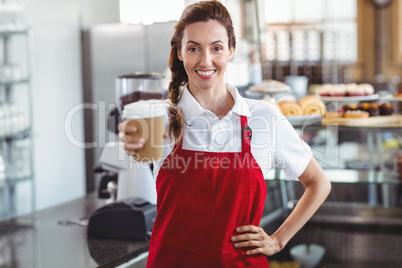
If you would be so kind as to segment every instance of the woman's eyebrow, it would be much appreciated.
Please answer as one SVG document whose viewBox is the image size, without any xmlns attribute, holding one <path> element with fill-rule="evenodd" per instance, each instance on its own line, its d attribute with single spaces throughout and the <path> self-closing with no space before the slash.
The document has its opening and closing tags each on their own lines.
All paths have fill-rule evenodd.
<svg viewBox="0 0 402 268">
<path fill-rule="evenodd" d="M 213 45 L 219 43 L 223 43 L 223 41 L 219 40 L 217 40 L 211 43 L 211 45 Z"/>
<path fill-rule="evenodd" d="M 196 45 L 200 45 L 201 44 L 192 40 L 190 40 L 186 43 L 188 44 L 191 43 Z M 217 40 L 213 42 L 209 45 L 213 45 L 219 43 L 223 43 L 223 41 L 219 40 Z"/>
</svg>

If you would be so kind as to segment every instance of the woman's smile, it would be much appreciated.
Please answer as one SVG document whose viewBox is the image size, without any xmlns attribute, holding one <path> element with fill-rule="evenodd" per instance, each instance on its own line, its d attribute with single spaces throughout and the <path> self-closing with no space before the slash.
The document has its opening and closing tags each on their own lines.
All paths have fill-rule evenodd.
<svg viewBox="0 0 402 268">
<path fill-rule="evenodd" d="M 205 71 L 197 70 L 195 71 L 201 79 L 209 79 L 213 77 L 213 76 L 216 72 L 216 70 Z"/>
</svg>

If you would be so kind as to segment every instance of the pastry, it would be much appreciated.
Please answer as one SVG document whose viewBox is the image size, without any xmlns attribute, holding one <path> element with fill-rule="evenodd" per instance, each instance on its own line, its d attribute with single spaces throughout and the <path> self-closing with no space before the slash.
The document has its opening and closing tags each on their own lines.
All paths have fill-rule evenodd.
<svg viewBox="0 0 402 268">
<path fill-rule="evenodd" d="M 300 100 L 300 102 L 299 102 L 302 112 L 303 115 L 319 114 L 322 115 L 325 113 L 326 109 L 326 107 L 324 103 L 319 99 L 313 96 L 307 96 Z"/>
<path fill-rule="evenodd" d="M 355 104 L 344 104 L 342 108 L 344 112 L 345 112 L 349 110 L 357 110 L 357 105 Z"/>
<path fill-rule="evenodd" d="M 393 107 L 391 103 L 382 103 L 379 107 L 379 114 L 382 115 L 391 115 L 393 112 Z"/>
<path fill-rule="evenodd" d="M 280 109 L 283 115 L 288 116 L 302 115 L 302 111 L 300 106 L 297 102 L 293 101 L 285 100 L 286 101 L 281 101 L 279 104 Z"/>
<path fill-rule="evenodd" d="M 318 93 L 321 96 L 330 96 L 330 93 L 332 89 L 333 85 L 331 84 L 325 84 L 323 85 L 319 88 Z"/>
<path fill-rule="evenodd" d="M 285 93 L 291 91 L 290 86 L 282 82 L 275 80 L 269 79 L 271 80 L 264 80 L 259 84 L 248 87 L 251 92 L 267 94 L 278 93 Z"/>
<path fill-rule="evenodd" d="M 358 104 L 357 109 L 359 110 L 366 111 L 370 105 L 368 102 L 362 102 Z"/>
<path fill-rule="evenodd" d="M 378 116 L 379 114 L 379 109 L 378 104 L 375 103 L 363 102 L 358 104 L 358 110 L 360 110 L 368 112 L 370 116 Z"/>
<path fill-rule="evenodd" d="M 318 101 L 322 102 L 321 100 L 316 97 L 312 95 L 308 95 L 310 96 L 303 97 L 299 102 L 299 103 L 301 106 L 305 103 L 309 101 L 314 101 L 318 100 Z"/>
<path fill-rule="evenodd" d="M 344 117 L 347 118 L 367 118 L 369 117 L 369 113 L 361 110 L 355 110 L 353 111 L 349 110 L 344 113 Z"/>
<path fill-rule="evenodd" d="M 333 85 L 332 89 L 330 91 L 330 95 L 333 97 L 341 97 L 345 96 L 346 92 L 345 91 L 345 84 L 335 84 L 337 85 Z"/>
<path fill-rule="evenodd" d="M 363 91 L 364 89 L 365 95 L 370 95 L 374 94 L 374 88 L 371 84 L 365 83 L 361 83 L 363 84 L 359 84 L 359 86 Z"/>
<path fill-rule="evenodd" d="M 401 98 L 402 96 L 402 90 L 397 90 L 399 91 L 395 94 L 392 95 L 396 98 Z"/>
<path fill-rule="evenodd" d="M 366 95 L 366 91 L 364 87 L 360 86 L 355 83 L 350 83 L 346 85 L 345 90 L 347 95 L 350 96 L 362 96 Z"/>
<path fill-rule="evenodd" d="M 337 112 L 327 112 L 324 114 L 324 118 L 328 119 L 333 118 L 338 118 L 342 117 L 342 114 L 340 114 Z"/>
<path fill-rule="evenodd" d="M 371 105 L 367 108 L 366 112 L 368 112 L 370 117 L 373 116 L 378 116 L 380 113 L 378 106 L 379 105 Z"/>
<path fill-rule="evenodd" d="M 372 85 L 367 83 L 358 84 L 354 83 L 350 83 L 346 84 L 326 84 L 322 85 L 318 92 L 319 96 L 330 96 L 335 97 L 352 96 L 350 97 L 356 96 L 360 96 L 371 95 L 374 93 L 374 89 Z"/>
</svg>

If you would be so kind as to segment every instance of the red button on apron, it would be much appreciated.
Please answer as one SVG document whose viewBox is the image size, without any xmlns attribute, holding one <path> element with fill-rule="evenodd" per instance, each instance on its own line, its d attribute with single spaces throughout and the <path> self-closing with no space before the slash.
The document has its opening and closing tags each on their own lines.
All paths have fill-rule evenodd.
<svg viewBox="0 0 402 268">
<path fill-rule="evenodd" d="M 245 248 L 235 248 L 230 239 L 233 235 L 239 234 L 235 231 L 236 227 L 249 224 L 258 226 L 262 215 L 266 196 L 266 186 L 261 169 L 250 152 L 251 131 L 247 125 L 247 120 L 246 116 L 241 116 L 242 142 L 242 152 L 236 153 L 219 153 L 182 150 L 182 141 L 165 160 L 159 172 L 156 183 L 157 191 L 157 206 L 158 212 L 154 225 L 150 245 L 147 267 L 269 267 L 266 257 L 262 254 L 247 256 Z M 176 165 L 180 161 L 186 161 L 187 165 Z"/>
</svg>

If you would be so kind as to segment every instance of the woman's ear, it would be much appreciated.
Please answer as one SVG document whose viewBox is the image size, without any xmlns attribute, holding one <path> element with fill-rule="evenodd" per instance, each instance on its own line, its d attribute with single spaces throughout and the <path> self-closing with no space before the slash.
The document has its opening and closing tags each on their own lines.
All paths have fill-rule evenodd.
<svg viewBox="0 0 402 268">
<path fill-rule="evenodd" d="M 183 61 L 182 54 L 181 55 L 181 50 L 179 49 L 177 49 L 177 56 L 180 61 Z"/>
<path fill-rule="evenodd" d="M 233 57 L 234 51 L 233 47 L 231 48 L 230 48 L 228 60 L 230 61 Z"/>
</svg>

